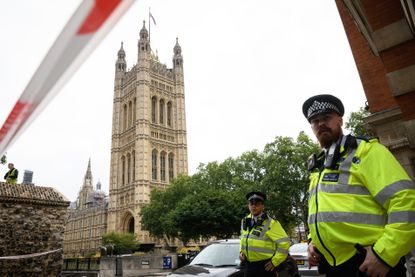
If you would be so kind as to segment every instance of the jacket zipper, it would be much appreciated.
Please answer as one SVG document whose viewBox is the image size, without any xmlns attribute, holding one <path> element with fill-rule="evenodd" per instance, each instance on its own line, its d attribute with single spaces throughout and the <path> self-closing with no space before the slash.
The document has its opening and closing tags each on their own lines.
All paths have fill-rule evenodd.
<svg viewBox="0 0 415 277">
<path fill-rule="evenodd" d="M 329 253 L 333 260 L 333 266 L 336 266 L 336 260 L 334 256 L 328 248 L 324 244 L 319 232 L 318 227 L 318 219 L 317 221 L 318 215 L 318 187 L 320 184 L 320 179 L 322 171 L 323 170 L 319 170 L 318 182 L 315 189 L 315 193 L 316 197 L 315 196 L 316 207 L 315 226 L 317 235 L 320 242 L 324 249 Z"/>
</svg>

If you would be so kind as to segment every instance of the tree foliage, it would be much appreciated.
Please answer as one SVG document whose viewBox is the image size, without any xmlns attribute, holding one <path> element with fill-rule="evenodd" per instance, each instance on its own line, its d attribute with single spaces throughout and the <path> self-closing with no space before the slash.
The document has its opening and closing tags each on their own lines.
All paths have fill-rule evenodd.
<svg viewBox="0 0 415 277">
<path fill-rule="evenodd" d="M 276 137 L 275 141 L 266 145 L 263 151 L 254 150 L 246 152 L 236 158 L 229 158 L 222 162 L 211 162 L 207 164 L 201 164 L 193 176 L 181 176 L 171 182 L 170 186 L 164 190 L 153 189 L 150 196 L 150 203 L 143 208 L 141 213 L 143 229 L 148 230 L 152 236 L 160 238 L 178 238 L 185 243 L 192 239 L 216 237 L 217 238 L 228 238 L 240 232 L 240 220 L 248 212 L 245 194 L 253 190 L 258 190 L 266 192 L 269 199 L 266 203 L 266 211 L 279 220 L 284 227 L 288 229 L 302 222 L 306 225 L 308 191 L 308 173 L 306 169 L 306 160 L 312 153 L 320 151 L 318 147 L 305 133 L 301 132 L 296 140 L 288 137 Z"/>
<path fill-rule="evenodd" d="M 267 204 L 268 209 L 272 214 L 276 218 L 288 229 L 302 222 L 306 227 L 308 211 L 308 193 L 309 175 L 306 166 L 306 161 L 311 154 L 319 151 L 319 147 L 302 131 L 295 142 L 292 138 L 284 137 L 277 137 L 275 141 L 265 146 L 265 167 L 266 173 L 263 182 L 263 190 L 268 194 L 270 199 Z"/>
<path fill-rule="evenodd" d="M 116 254 L 123 253 L 132 252 L 138 249 L 139 245 L 133 233 L 125 233 L 109 232 L 111 233 L 104 234 L 102 237 L 102 244 L 105 245 L 113 245 Z"/>
<path fill-rule="evenodd" d="M 365 109 L 366 108 L 361 107 L 358 111 L 354 112 L 351 112 L 351 113 L 345 125 L 346 129 L 350 130 L 353 135 L 358 136 L 363 136 L 370 135 L 370 132 L 365 126 L 363 119 L 370 115 L 370 112 Z"/>
<path fill-rule="evenodd" d="M 0 160 L 0 164 L 6 164 L 7 162 L 7 158 L 5 154 L 1 156 Z"/>
</svg>

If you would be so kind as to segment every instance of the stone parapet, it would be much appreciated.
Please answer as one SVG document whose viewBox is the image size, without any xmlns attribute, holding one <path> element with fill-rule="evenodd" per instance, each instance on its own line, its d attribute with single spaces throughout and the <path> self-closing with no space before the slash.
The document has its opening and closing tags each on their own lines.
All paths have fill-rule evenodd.
<svg viewBox="0 0 415 277">
<path fill-rule="evenodd" d="M 66 210 L 70 203 L 62 194 L 52 188 L 29 185 L 0 183 L 0 276 L 59 276 L 62 266 L 62 258 L 63 236 Z"/>
</svg>

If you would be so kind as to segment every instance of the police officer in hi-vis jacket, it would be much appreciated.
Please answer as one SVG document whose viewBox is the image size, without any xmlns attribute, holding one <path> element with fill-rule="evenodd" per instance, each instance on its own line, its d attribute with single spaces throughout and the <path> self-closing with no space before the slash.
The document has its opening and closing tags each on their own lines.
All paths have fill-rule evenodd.
<svg viewBox="0 0 415 277">
<path fill-rule="evenodd" d="M 344 110 L 342 102 L 334 96 L 325 94 L 313 96 L 304 102 L 302 110 L 323 150 L 320 154 L 311 156 L 307 163 L 310 173 L 309 200 L 309 212 L 308 221 L 310 236 L 308 251 L 310 266 L 318 265 L 321 272 L 326 273 L 326 277 L 336 277 L 367 276 L 378 277 L 393 276 L 406 277 L 406 271 L 403 258 L 415 245 L 415 187 L 413 182 L 405 171 L 388 149 L 379 143 L 377 139 L 343 135 L 342 129 Z"/>
<path fill-rule="evenodd" d="M 290 243 L 289 238 L 279 222 L 269 216 L 264 212 L 266 196 L 263 192 L 253 191 L 246 195 L 250 214 L 242 219 L 241 228 L 240 251 L 240 260 L 246 263 L 247 267 L 245 273 L 245 277 L 276 277 L 276 268 L 286 260 Z"/>
</svg>

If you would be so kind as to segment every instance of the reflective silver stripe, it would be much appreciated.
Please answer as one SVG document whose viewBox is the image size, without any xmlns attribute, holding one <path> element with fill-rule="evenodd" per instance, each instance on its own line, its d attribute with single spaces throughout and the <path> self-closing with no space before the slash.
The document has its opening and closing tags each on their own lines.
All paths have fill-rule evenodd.
<svg viewBox="0 0 415 277">
<path fill-rule="evenodd" d="M 315 190 L 315 186 L 310 192 L 309 190 L 309 198 L 310 200 L 312 196 L 316 194 Z M 316 186 L 318 186 L 317 184 Z"/>
<path fill-rule="evenodd" d="M 349 212 L 319 212 L 317 218 L 317 222 L 339 222 L 354 223 L 358 223 L 372 225 L 384 226 L 387 220 L 386 216 L 382 215 L 370 214 L 359 213 Z M 308 224 L 313 224 L 315 221 L 315 214 L 311 214 L 308 219 Z"/>
<path fill-rule="evenodd" d="M 365 187 L 361 185 L 357 185 L 337 184 L 320 184 L 318 190 L 321 191 L 328 193 L 338 193 L 349 194 L 366 195 L 370 195 L 370 194 L 366 187 Z"/>
<path fill-rule="evenodd" d="M 267 222 L 264 226 L 259 236 L 261 238 L 262 238 L 266 235 L 265 234 L 269 229 L 269 227 L 271 223 L 272 218 L 270 218 L 267 214 L 267 218 L 268 218 Z"/>
<path fill-rule="evenodd" d="M 398 212 L 391 212 L 388 216 L 388 224 L 397 223 L 415 223 L 415 211 L 400 211 Z"/>
<path fill-rule="evenodd" d="M 276 245 L 277 244 L 283 242 L 290 242 L 290 241 L 289 237 L 285 237 L 280 239 L 275 240 Z"/>
<path fill-rule="evenodd" d="M 277 250 L 275 251 L 285 254 L 287 254 L 288 256 L 289 252 L 289 251 L 285 249 L 281 248 L 277 248 Z"/>
<path fill-rule="evenodd" d="M 262 253 L 266 253 L 273 254 L 274 252 L 273 250 L 261 248 L 248 246 L 248 251 L 250 251 Z"/>
<path fill-rule="evenodd" d="M 394 183 L 387 186 L 380 191 L 375 197 L 376 201 L 382 205 L 384 205 L 390 198 L 392 196 L 396 193 L 402 190 L 409 189 L 415 189 L 415 187 L 414 183 L 410 180 L 401 180 L 399 181 Z"/>
<path fill-rule="evenodd" d="M 312 215 L 309 215 L 307 224 L 308 223 L 310 225 L 315 223 L 316 214 L 315 216 L 315 214 L 310 214 Z"/>
<path fill-rule="evenodd" d="M 339 170 L 340 170 L 340 174 L 339 178 L 338 183 L 344 184 L 348 184 L 349 183 L 350 171 L 350 166 L 351 168 L 353 158 L 356 152 L 357 148 L 360 144 L 361 140 L 357 139 L 357 147 L 352 149 L 349 153 L 348 151 L 348 155 L 344 161 L 342 162 L 341 163 Z"/>
<path fill-rule="evenodd" d="M 250 239 L 262 241 L 270 241 L 270 239 L 266 237 L 258 237 L 254 235 L 251 234 L 249 237 Z M 248 238 L 246 235 L 244 238 Z"/>
</svg>

